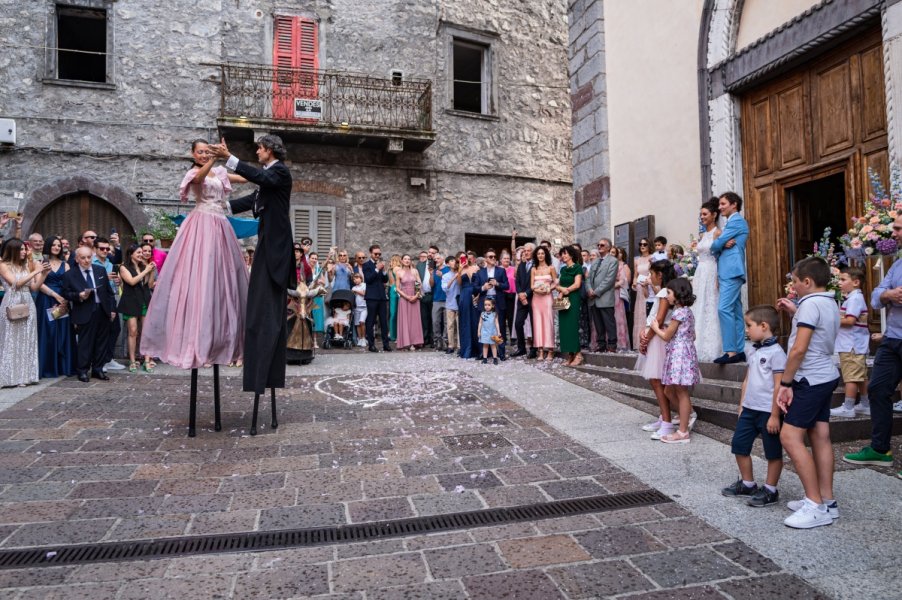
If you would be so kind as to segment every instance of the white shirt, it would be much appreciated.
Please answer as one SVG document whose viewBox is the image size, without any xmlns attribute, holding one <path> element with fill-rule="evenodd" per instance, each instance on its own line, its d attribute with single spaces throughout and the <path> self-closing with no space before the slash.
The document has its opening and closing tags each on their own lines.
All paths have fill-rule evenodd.
<svg viewBox="0 0 902 600">
<path fill-rule="evenodd" d="M 795 382 L 804 378 L 808 380 L 809 385 L 817 385 L 833 381 L 840 376 L 833 359 L 835 344 L 839 328 L 839 309 L 831 292 L 820 292 L 806 295 L 800 301 L 792 322 L 792 328 L 787 347 L 791 350 L 795 342 L 799 327 L 806 327 L 813 330 L 807 351 L 794 377 Z"/>
<path fill-rule="evenodd" d="M 487 278 L 490 280 L 495 277 L 495 267 L 486 267 L 487 274 Z M 494 287 L 489 287 L 486 293 L 487 297 L 493 297 L 496 295 L 496 291 Z"/>
<path fill-rule="evenodd" d="M 352 291 L 355 292 L 355 303 L 355 307 L 359 309 L 366 309 L 366 301 L 364 296 L 366 289 L 366 285 L 364 281 L 358 285 L 352 287 Z M 356 292 L 363 292 L 363 294 L 357 294 Z"/>
<path fill-rule="evenodd" d="M 854 289 L 843 302 L 840 308 L 840 318 L 853 315 L 857 321 L 850 327 L 840 326 L 835 343 L 835 351 L 839 353 L 853 352 L 862 355 L 868 355 L 869 349 L 868 308 L 863 294 L 860 289 Z"/>
<path fill-rule="evenodd" d="M 779 344 L 775 343 L 764 347 L 753 348 L 748 355 L 748 381 L 746 386 L 745 395 L 742 400 L 742 406 L 748 409 L 771 413 L 773 404 L 774 384 L 774 375 L 784 371 L 787 359 L 785 352 Z"/>
</svg>

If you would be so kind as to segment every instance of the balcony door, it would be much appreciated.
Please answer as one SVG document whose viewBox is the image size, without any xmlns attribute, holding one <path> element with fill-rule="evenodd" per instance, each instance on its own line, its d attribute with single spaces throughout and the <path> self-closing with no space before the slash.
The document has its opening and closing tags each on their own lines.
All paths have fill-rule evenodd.
<svg viewBox="0 0 902 600">
<path fill-rule="evenodd" d="M 318 39 L 317 22 L 312 19 L 294 16 L 276 16 L 274 30 L 273 65 L 275 69 L 273 84 L 272 114 L 274 119 L 300 121 L 309 121 L 312 119 L 297 116 L 299 112 L 309 112 L 310 107 L 304 105 L 303 100 L 318 100 Z"/>
</svg>

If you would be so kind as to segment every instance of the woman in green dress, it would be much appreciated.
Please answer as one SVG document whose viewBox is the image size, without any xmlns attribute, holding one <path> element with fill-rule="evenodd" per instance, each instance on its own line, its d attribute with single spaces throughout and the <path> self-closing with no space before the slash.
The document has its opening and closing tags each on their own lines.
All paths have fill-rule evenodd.
<svg viewBox="0 0 902 600">
<path fill-rule="evenodd" d="M 397 311 L 399 295 L 397 289 L 397 282 L 394 275 L 395 269 L 400 269 L 401 265 L 401 255 L 394 254 L 390 260 L 388 273 L 389 293 L 389 340 L 394 342 L 397 338 Z"/>
<path fill-rule="evenodd" d="M 581 299 L 580 292 L 583 276 L 580 253 L 573 245 L 562 248 L 561 258 L 565 265 L 561 269 L 558 284 L 556 289 L 563 296 L 570 299 L 570 307 L 566 310 L 558 311 L 559 325 L 560 351 L 569 354 L 564 366 L 579 366 L 584 360 L 581 351 L 579 329 Z"/>
</svg>

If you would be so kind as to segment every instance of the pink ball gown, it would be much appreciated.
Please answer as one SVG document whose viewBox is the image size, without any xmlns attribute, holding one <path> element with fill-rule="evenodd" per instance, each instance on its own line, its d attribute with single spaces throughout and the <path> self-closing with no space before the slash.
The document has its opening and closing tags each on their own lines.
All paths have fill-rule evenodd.
<svg viewBox="0 0 902 600">
<path fill-rule="evenodd" d="M 208 364 L 227 364 L 242 358 L 248 285 L 248 275 L 241 250 L 233 228 L 226 217 L 227 209 L 226 197 L 232 190 L 224 167 L 214 167 L 202 183 L 192 183 L 197 171 L 196 166 L 186 174 L 180 186 L 180 197 L 184 203 L 192 191 L 196 205 L 180 227 L 156 286 L 145 319 L 140 344 L 140 353 L 161 358 L 165 362 L 183 369 L 192 369 Z"/>
</svg>

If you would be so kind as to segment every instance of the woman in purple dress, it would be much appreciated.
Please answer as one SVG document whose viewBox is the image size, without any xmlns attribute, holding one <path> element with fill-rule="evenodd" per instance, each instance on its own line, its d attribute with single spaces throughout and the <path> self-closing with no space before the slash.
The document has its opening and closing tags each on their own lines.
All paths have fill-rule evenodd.
<svg viewBox="0 0 902 600">
<path fill-rule="evenodd" d="M 397 326 L 397 345 L 398 349 L 408 348 L 413 350 L 424 343 L 420 308 L 421 284 L 418 272 L 413 268 L 410 255 L 406 254 L 401 257 L 401 266 L 394 270 L 394 278 L 397 284 L 398 301 Z"/>
<path fill-rule="evenodd" d="M 214 167 L 214 157 L 209 153 L 206 141 L 196 140 L 192 145 L 193 166 L 183 178 L 180 188 L 180 198 L 184 203 L 192 195 L 196 205 L 182 224 L 174 241 L 148 307 L 141 340 L 141 350 L 179 368 L 190 369 L 217 364 L 227 364 L 242 359 L 248 286 L 248 276 L 242 252 L 233 228 L 226 217 L 228 211 L 227 196 L 231 191 L 230 176 L 223 167 Z"/>
</svg>

